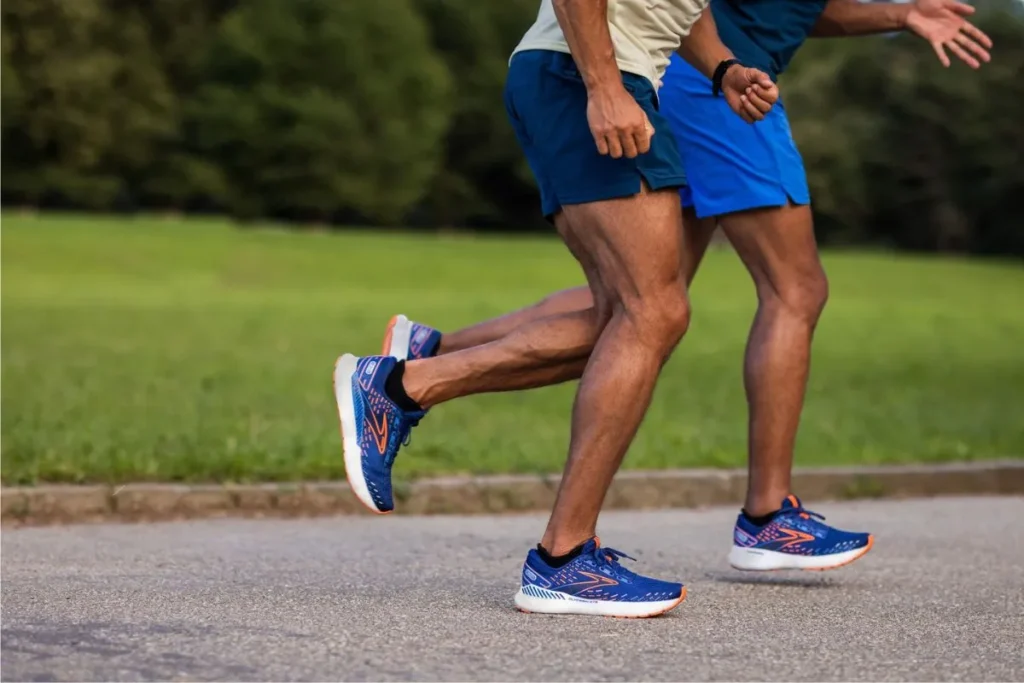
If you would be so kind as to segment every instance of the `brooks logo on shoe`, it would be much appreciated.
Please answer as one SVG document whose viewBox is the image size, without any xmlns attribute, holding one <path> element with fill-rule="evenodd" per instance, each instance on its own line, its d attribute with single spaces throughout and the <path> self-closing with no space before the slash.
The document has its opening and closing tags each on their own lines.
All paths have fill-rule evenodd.
<svg viewBox="0 0 1024 683">
<path fill-rule="evenodd" d="M 795 547 L 805 542 L 816 540 L 813 535 L 790 529 L 780 527 L 777 531 L 784 536 L 776 540 L 781 543 L 778 549 L 781 550 Z"/>
<path fill-rule="evenodd" d="M 377 447 L 379 452 L 384 453 L 387 445 L 388 437 L 388 424 L 386 418 L 378 418 L 377 415 L 371 412 L 366 421 L 367 427 Z"/>
</svg>

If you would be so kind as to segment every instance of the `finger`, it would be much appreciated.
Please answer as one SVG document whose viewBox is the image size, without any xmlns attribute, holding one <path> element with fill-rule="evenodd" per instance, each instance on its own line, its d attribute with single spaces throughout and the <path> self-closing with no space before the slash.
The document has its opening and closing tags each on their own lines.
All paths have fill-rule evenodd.
<svg viewBox="0 0 1024 683">
<path fill-rule="evenodd" d="M 934 40 L 931 44 L 940 62 L 945 67 L 949 67 L 951 63 L 947 54 L 946 54 L 942 43 Z"/>
<path fill-rule="evenodd" d="M 745 94 L 741 99 L 744 110 L 750 117 L 754 121 L 759 121 L 764 119 L 764 113 L 759 110 L 750 100 Z"/>
<path fill-rule="evenodd" d="M 773 105 L 779 100 L 779 92 L 777 87 L 773 85 L 770 89 L 765 89 L 755 86 L 754 91 L 756 95 L 766 102 Z"/>
<path fill-rule="evenodd" d="M 642 132 L 634 136 L 638 154 L 646 154 L 650 149 L 651 143 L 651 139 L 654 133 L 654 129 L 645 116 L 645 125 Z"/>
<path fill-rule="evenodd" d="M 945 4 L 945 8 L 963 16 L 967 16 L 973 14 L 976 9 L 974 6 L 954 0 L 950 0 Z"/>
<path fill-rule="evenodd" d="M 650 136 L 645 132 L 635 133 L 631 138 L 632 142 L 637 152 L 637 155 L 642 155 L 647 153 L 650 149 Z"/>
<path fill-rule="evenodd" d="M 962 32 L 955 37 L 955 41 L 964 48 L 971 52 L 983 62 L 990 62 L 991 58 L 990 53 L 983 47 Z"/>
<path fill-rule="evenodd" d="M 966 63 L 972 68 L 976 69 L 980 67 L 980 62 L 971 55 L 953 40 L 945 42 L 945 47 L 949 49 L 952 53 Z"/>
<path fill-rule="evenodd" d="M 748 123 L 754 123 L 746 111 L 742 101 L 739 96 L 738 96 L 733 93 L 727 93 L 726 98 L 729 107 L 742 119 Z"/>
<path fill-rule="evenodd" d="M 771 110 L 773 103 L 763 99 L 757 91 L 747 96 L 748 101 L 759 111 L 763 114 L 765 114 Z"/>
<path fill-rule="evenodd" d="M 637 146 L 634 138 L 635 132 L 624 130 L 620 132 L 618 137 L 621 143 L 622 149 L 622 155 L 627 158 L 631 159 L 636 157 L 638 153 Z"/>
<path fill-rule="evenodd" d="M 616 159 L 623 157 L 623 149 L 617 132 L 613 131 L 606 136 L 609 150 L 609 156 Z"/>
<path fill-rule="evenodd" d="M 608 155 L 610 150 L 606 137 L 602 134 L 595 134 L 594 138 L 599 154 L 604 155 Z"/>
<path fill-rule="evenodd" d="M 961 31 L 984 47 L 990 50 L 993 46 L 993 43 L 990 37 L 976 26 L 966 21 L 961 28 Z"/>
<path fill-rule="evenodd" d="M 725 96 L 728 105 L 732 111 L 746 122 L 749 123 L 754 123 L 750 116 L 746 111 L 740 96 L 732 91 L 726 91 Z"/>
<path fill-rule="evenodd" d="M 767 74 L 757 69 L 751 68 L 747 70 L 747 81 L 765 88 L 769 88 L 773 86 L 773 82 Z"/>
</svg>

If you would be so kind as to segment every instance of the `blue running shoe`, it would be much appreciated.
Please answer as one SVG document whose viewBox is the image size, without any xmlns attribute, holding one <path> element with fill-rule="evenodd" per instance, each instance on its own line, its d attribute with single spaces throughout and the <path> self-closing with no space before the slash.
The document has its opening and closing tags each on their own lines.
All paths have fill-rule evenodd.
<svg viewBox="0 0 1024 683">
<path fill-rule="evenodd" d="M 440 331 L 425 325 L 413 322 L 403 315 L 396 315 L 389 322 L 384 339 L 382 354 L 402 360 L 416 360 L 434 356 L 440 344 L 442 335 Z"/>
<path fill-rule="evenodd" d="M 397 362 L 394 358 L 383 356 L 372 356 L 360 358 L 347 354 L 338 359 L 334 373 L 334 387 L 340 420 L 347 478 L 357 498 L 373 512 L 386 513 L 394 509 L 391 476 L 392 467 L 397 453 L 426 412 L 404 412 L 385 393 L 385 381 Z"/>
<path fill-rule="evenodd" d="M 619 563 L 620 558 L 634 559 L 614 549 L 600 547 L 598 538 L 586 542 L 580 555 L 563 567 L 553 568 L 546 563 L 536 549 L 530 551 L 523 566 L 521 587 L 515 597 L 515 606 L 525 612 L 556 614 L 577 614 L 633 618 L 652 617 L 665 613 L 677 606 L 685 599 L 686 590 L 682 584 L 657 580 L 633 573 Z"/>
<path fill-rule="evenodd" d="M 784 500 L 781 508 L 767 524 L 759 527 L 753 524 L 741 513 L 738 517 L 734 531 L 734 544 L 729 556 L 729 564 L 736 569 L 755 571 L 765 571 L 785 569 L 825 570 L 843 566 L 861 557 L 871 549 L 874 540 L 871 534 L 842 531 L 822 523 L 823 516 L 805 509 L 797 496 L 791 495 Z"/>
</svg>

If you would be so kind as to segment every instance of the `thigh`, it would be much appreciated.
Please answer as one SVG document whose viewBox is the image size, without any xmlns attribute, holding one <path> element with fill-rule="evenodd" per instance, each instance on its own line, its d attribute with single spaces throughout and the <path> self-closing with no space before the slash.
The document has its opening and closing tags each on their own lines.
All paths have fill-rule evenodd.
<svg viewBox="0 0 1024 683">
<path fill-rule="evenodd" d="M 682 212 L 678 194 L 674 189 L 652 190 L 643 185 L 639 194 L 629 197 L 563 207 L 562 236 L 587 269 L 588 261 L 593 272 L 592 283 L 596 282 L 612 305 L 639 303 L 648 298 L 656 298 L 664 293 L 685 294 L 686 285 L 683 264 Z"/>
<path fill-rule="evenodd" d="M 721 216 L 719 220 L 726 235 L 758 285 L 768 285 L 778 292 L 805 285 L 809 281 L 824 280 L 824 273 L 820 260 L 814 233 L 811 211 L 808 205 L 788 204 L 784 206 L 744 211 Z"/>
<path fill-rule="evenodd" d="M 570 221 L 566 212 L 560 211 L 553 219 L 556 230 L 571 253 L 579 263 L 584 273 L 598 319 L 603 321 L 607 319 L 611 312 L 612 300 L 609 294 L 609 289 L 604 284 L 598 264 L 594 253 L 588 249 L 588 246 L 570 226 Z"/>
<path fill-rule="evenodd" d="M 717 218 L 698 218 L 692 206 L 688 206 L 683 202 L 683 219 L 681 265 L 681 269 L 684 281 L 688 287 L 691 285 L 701 262 L 709 246 L 717 225 Z"/>
</svg>

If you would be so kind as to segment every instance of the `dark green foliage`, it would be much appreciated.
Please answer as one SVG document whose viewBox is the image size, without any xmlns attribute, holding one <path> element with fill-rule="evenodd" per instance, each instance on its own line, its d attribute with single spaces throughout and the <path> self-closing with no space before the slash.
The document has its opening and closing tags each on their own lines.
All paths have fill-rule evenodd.
<svg viewBox="0 0 1024 683">
<path fill-rule="evenodd" d="M 267 216 L 307 221 L 532 229 L 541 225 L 533 183 L 505 116 L 501 93 L 509 54 L 536 13 L 537 0 L 374 0 L 370 3 L 317 0 L 9 0 L 2 5 L 3 199 L 8 204 L 95 209 L 219 210 L 241 217 Z M 911 249 L 1023 254 L 1024 125 L 1019 122 L 1024 93 L 1024 15 L 1008 0 L 988 0 L 976 20 L 995 39 L 994 60 L 976 73 L 959 64 L 943 70 L 926 44 L 913 36 L 811 41 L 782 81 L 783 96 L 807 165 L 820 237 L 825 243 L 872 243 Z"/>
<path fill-rule="evenodd" d="M 224 18 L 209 51 L 203 83 L 187 120 L 198 147 L 226 174 L 229 206 L 241 216 L 270 214 L 325 219 L 341 208 L 381 221 L 398 221 L 423 194 L 427 184 L 439 171 L 442 138 L 448 124 L 449 76 L 441 61 L 430 49 L 424 24 L 406 0 L 375 0 L 371 3 L 350 3 L 333 0 L 251 0 Z"/>
<path fill-rule="evenodd" d="M 911 35 L 847 40 L 815 41 L 806 47 L 783 82 L 782 90 L 807 167 L 820 235 L 827 241 L 879 243 L 908 249 L 1024 254 L 1024 233 L 1021 212 L 1024 208 L 1024 129 L 1019 108 L 1024 101 L 1024 22 L 996 6 L 987 8 L 978 21 L 994 40 L 993 61 L 975 72 L 956 61 L 950 69 L 942 68 L 925 42 Z"/>
<path fill-rule="evenodd" d="M 519 224 L 539 219 L 531 175 L 517 144 L 504 107 L 503 90 L 509 56 L 537 12 L 537 0 L 507 0 L 497 3 L 488 3 L 477 0 L 416 0 L 416 4 L 430 26 L 434 47 L 444 58 L 454 76 L 452 121 L 447 135 L 445 164 L 433 180 L 424 208 L 434 221 L 443 225 L 462 224 L 468 221 Z"/>
<path fill-rule="evenodd" d="M 155 140 L 173 128 L 173 94 L 149 39 L 147 26 L 137 11 L 111 12 L 101 0 L 10 0 L 2 4 L 4 36 L 3 188 L 5 196 L 20 202 L 48 202 L 105 209 L 117 203 L 129 178 L 152 161 Z"/>
</svg>

